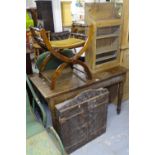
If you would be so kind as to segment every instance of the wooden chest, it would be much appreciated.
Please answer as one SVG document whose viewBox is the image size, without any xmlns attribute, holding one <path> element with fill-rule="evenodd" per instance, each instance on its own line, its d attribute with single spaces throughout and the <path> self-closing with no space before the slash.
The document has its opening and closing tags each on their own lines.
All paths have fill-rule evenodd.
<svg viewBox="0 0 155 155">
<path fill-rule="evenodd" d="M 57 126 L 58 132 L 60 136 L 64 146 L 67 152 L 70 153 L 85 144 L 89 141 L 95 138 L 100 135 L 106 131 L 107 108 L 107 104 L 109 100 L 109 93 L 107 89 L 103 88 L 98 88 L 100 89 L 90 89 L 85 91 L 81 93 L 77 96 L 72 99 L 66 101 L 62 103 L 56 105 L 56 112 Z"/>
</svg>

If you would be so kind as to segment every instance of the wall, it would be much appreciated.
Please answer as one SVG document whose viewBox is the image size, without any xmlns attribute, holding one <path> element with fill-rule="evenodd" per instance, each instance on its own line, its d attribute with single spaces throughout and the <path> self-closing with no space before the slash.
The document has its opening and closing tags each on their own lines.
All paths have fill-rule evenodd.
<svg viewBox="0 0 155 155">
<path fill-rule="evenodd" d="M 54 24 L 55 32 L 61 32 L 62 30 L 62 24 L 61 9 L 61 4 L 60 0 L 53 0 L 53 12 Z"/>
<path fill-rule="evenodd" d="M 36 7 L 36 5 L 35 0 L 26 0 L 26 8 L 35 7 Z"/>
</svg>

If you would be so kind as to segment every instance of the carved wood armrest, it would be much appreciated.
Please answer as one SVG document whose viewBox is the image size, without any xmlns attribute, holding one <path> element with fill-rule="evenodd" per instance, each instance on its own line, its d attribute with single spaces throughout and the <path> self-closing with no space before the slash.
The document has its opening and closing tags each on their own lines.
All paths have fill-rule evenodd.
<svg viewBox="0 0 155 155">
<path fill-rule="evenodd" d="M 51 31 L 46 31 L 46 34 L 49 40 L 51 40 Z"/>
</svg>

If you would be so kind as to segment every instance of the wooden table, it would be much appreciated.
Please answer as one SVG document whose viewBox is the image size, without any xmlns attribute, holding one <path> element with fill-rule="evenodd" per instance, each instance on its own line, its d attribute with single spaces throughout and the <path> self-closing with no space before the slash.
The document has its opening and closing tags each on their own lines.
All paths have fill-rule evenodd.
<svg viewBox="0 0 155 155">
<path fill-rule="evenodd" d="M 102 87 L 109 88 L 112 86 L 117 86 L 117 90 L 113 92 L 109 89 L 110 93 L 110 95 L 112 95 L 111 93 L 113 93 L 118 96 L 117 107 L 117 113 L 119 114 L 121 110 L 121 106 L 123 93 L 123 85 L 124 83 L 127 70 L 126 68 L 119 66 L 114 68 L 107 70 L 103 72 L 99 72 L 93 75 L 93 80 L 86 80 L 85 76 L 80 72 L 76 70 L 64 70 L 67 72 L 64 72 L 62 76 L 58 79 L 57 84 L 55 89 L 53 90 L 50 89 L 50 82 L 51 72 L 44 72 L 44 75 L 41 79 L 38 74 L 34 74 L 30 76 L 30 80 L 31 80 L 34 86 L 40 93 L 47 102 L 52 115 L 53 123 L 54 127 L 56 122 L 55 115 L 55 105 L 69 99 L 74 97 L 81 92 L 85 90 L 90 88 L 95 89 Z"/>
</svg>

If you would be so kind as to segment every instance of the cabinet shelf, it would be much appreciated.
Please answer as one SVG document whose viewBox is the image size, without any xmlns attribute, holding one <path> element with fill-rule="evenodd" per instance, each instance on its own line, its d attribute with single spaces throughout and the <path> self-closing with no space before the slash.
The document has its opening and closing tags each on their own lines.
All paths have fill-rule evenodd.
<svg viewBox="0 0 155 155">
<path fill-rule="evenodd" d="M 109 53 L 107 52 L 116 51 L 119 49 L 116 47 L 115 48 L 103 49 L 105 48 L 101 49 L 101 48 L 96 50 L 96 54 Z"/>
<path fill-rule="evenodd" d="M 106 34 L 108 35 L 104 35 L 96 36 L 96 39 L 101 39 L 114 37 L 119 37 L 119 34 Z"/>
<path fill-rule="evenodd" d="M 109 59 L 116 58 L 118 56 L 115 54 L 113 55 L 111 55 L 103 57 L 96 59 L 96 63 L 102 61 L 108 60 Z"/>
</svg>

